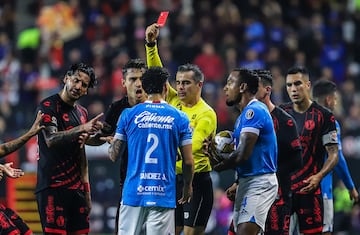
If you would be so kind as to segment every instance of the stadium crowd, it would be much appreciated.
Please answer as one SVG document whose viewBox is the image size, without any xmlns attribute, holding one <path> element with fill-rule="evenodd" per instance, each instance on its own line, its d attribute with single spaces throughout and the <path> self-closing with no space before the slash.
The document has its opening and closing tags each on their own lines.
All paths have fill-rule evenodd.
<svg viewBox="0 0 360 235">
<path fill-rule="evenodd" d="M 276 105 L 289 101 L 285 87 L 285 73 L 288 68 L 295 65 L 302 65 L 309 68 L 312 82 L 321 79 L 331 80 L 339 86 L 339 98 L 338 105 L 334 111 L 336 118 L 342 125 L 342 136 L 360 136 L 360 41 L 356 40 L 360 35 L 360 0 L 303 1 L 297 0 L 252 0 L 246 1 L 222 0 L 109 0 L 35 1 L 19 1 L 5 0 L 0 2 L 0 135 L 2 141 L 10 140 L 22 133 L 31 125 L 38 102 L 50 93 L 61 89 L 61 78 L 70 65 L 77 62 L 85 62 L 94 67 L 99 83 L 87 96 L 80 100 L 81 104 L 88 108 L 90 118 L 101 112 L 105 111 L 111 102 L 124 96 L 126 92 L 121 85 L 122 79 L 122 68 L 130 58 L 141 58 L 146 60 L 144 38 L 146 26 L 156 21 L 159 13 L 164 10 L 170 11 L 168 20 L 160 35 L 159 51 L 164 67 L 168 68 L 173 82 L 178 66 L 189 62 L 198 65 L 204 73 L 205 81 L 202 96 L 216 110 L 218 121 L 218 130 L 231 129 L 237 114 L 225 105 L 223 89 L 227 75 L 234 67 L 245 67 L 251 69 L 269 69 L 273 75 L 272 99 Z M 214 207 L 223 207 L 223 196 L 219 194 Z M 354 228 L 360 227 L 360 215 L 358 221 L 354 220 Z M 22 22 L 23 13 L 29 17 L 30 21 Z M 228 213 L 228 206 L 220 213 Z M 228 221 L 220 221 L 226 227 Z M 21 15 L 17 9 L 24 9 Z M 357 157 L 355 153 L 346 156 Z"/>
</svg>

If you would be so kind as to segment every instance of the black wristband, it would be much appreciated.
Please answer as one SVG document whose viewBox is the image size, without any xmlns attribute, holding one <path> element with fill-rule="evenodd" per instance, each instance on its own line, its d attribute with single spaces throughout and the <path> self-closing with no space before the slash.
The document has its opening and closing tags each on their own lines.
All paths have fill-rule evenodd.
<svg viewBox="0 0 360 235">
<path fill-rule="evenodd" d="M 156 45 L 156 41 L 152 42 L 149 42 L 145 41 L 146 46 L 150 47 L 154 47 Z"/>
</svg>

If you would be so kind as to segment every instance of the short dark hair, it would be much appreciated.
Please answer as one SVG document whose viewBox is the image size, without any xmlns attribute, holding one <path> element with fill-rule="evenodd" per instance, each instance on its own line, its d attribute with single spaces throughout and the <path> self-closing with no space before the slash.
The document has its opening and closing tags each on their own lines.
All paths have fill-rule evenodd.
<svg viewBox="0 0 360 235">
<path fill-rule="evenodd" d="M 176 72 L 184 72 L 193 71 L 194 75 L 193 77 L 194 81 L 198 83 L 199 82 L 203 82 L 204 80 L 204 75 L 200 68 L 197 65 L 188 63 L 187 64 L 181 65 L 178 67 L 178 71 Z"/>
<path fill-rule="evenodd" d="M 301 74 L 309 76 L 309 72 L 308 69 L 302 66 L 294 66 L 290 68 L 287 71 L 287 75 L 290 74 L 294 74 L 301 73 Z"/>
<path fill-rule="evenodd" d="M 315 99 L 320 99 L 326 96 L 331 95 L 337 91 L 337 86 L 334 82 L 326 80 L 320 79 L 322 80 L 318 80 L 313 84 L 312 89 L 312 97 Z"/>
<path fill-rule="evenodd" d="M 232 70 L 235 71 L 239 72 L 238 82 L 239 86 L 241 83 L 246 83 L 248 87 L 248 91 L 252 94 L 256 94 L 258 90 L 259 83 L 259 79 L 260 80 L 258 75 L 255 71 L 244 68 L 236 68 Z"/>
<path fill-rule="evenodd" d="M 146 63 L 141 59 L 139 58 L 135 58 L 137 59 L 131 59 L 123 66 L 122 71 L 124 78 L 126 77 L 127 70 L 131 68 L 140 69 L 147 69 Z"/>
<path fill-rule="evenodd" d="M 258 69 L 253 70 L 257 73 L 260 78 L 260 81 L 263 85 L 268 86 L 272 86 L 273 84 L 273 77 L 270 71 L 271 70 Z"/>
<path fill-rule="evenodd" d="M 88 65 L 84 63 L 78 63 L 71 65 L 71 67 L 69 69 L 66 73 L 67 76 L 72 76 L 78 72 L 82 72 L 88 75 L 90 78 L 89 88 L 91 88 L 97 85 L 97 80 L 95 74 L 94 69 Z"/>
<path fill-rule="evenodd" d="M 170 76 L 169 72 L 166 68 L 160 67 L 154 66 L 156 67 L 150 67 L 143 75 L 141 79 L 142 83 L 142 86 L 144 90 L 147 94 L 161 94 L 163 91 L 163 87 L 166 83 Z"/>
</svg>

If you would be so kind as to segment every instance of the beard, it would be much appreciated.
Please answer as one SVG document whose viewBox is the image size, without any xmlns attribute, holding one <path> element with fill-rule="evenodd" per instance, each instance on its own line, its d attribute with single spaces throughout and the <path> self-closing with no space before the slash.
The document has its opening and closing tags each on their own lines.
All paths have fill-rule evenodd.
<svg viewBox="0 0 360 235">
<path fill-rule="evenodd" d="M 241 95 L 239 93 L 237 97 L 235 98 L 237 99 L 231 100 L 226 100 L 226 105 L 229 106 L 233 106 L 239 104 L 241 99 Z"/>
</svg>

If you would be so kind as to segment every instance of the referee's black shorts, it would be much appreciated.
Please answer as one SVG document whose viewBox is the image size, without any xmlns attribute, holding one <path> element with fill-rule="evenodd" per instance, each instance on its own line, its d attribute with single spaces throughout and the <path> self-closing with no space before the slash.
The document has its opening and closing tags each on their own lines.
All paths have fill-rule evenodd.
<svg viewBox="0 0 360 235">
<path fill-rule="evenodd" d="M 195 173 L 193 181 L 193 194 L 190 203 L 186 203 L 182 205 L 177 205 L 175 212 L 175 226 L 183 226 L 196 227 L 201 226 L 205 227 L 211 214 L 213 203 L 214 198 L 212 181 L 210 176 L 210 172 L 202 172 L 200 173 Z M 176 187 L 177 201 L 182 197 L 183 179 L 182 175 L 176 175 L 177 183 Z"/>
</svg>

